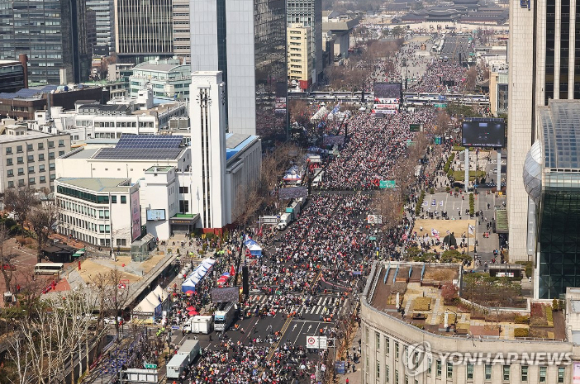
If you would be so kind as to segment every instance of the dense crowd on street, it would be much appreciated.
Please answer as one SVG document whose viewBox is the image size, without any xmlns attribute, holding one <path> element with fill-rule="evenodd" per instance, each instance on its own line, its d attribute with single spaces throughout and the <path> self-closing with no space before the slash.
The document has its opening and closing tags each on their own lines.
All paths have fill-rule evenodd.
<svg viewBox="0 0 580 384">
<path fill-rule="evenodd" d="M 340 151 L 340 155 L 330 162 L 326 168 L 320 189 L 327 190 L 365 190 L 378 189 L 380 180 L 393 179 L 393 171 L 397 160 L 407 154 L 407 141 L 414 139 L 415 133 L 410 132 L 410 124 L 423 124 L 425 129 L 429 129 L 435 118 L 435 110 L 426 109 L 413 112 L 407 112 L 388 115 L 383 118 L 372 118 L 367 114 L 360 114 L 348 120 L 348 143 Z"/>
<path fill-rule="evenodd" d="M 361 111 L 348 119 L 328 123 L 322 131 L 331 134 L 348 134 L 343 145 L 339 145 L 339 153 L 324 157 L 324 175 L 318 191 L 312 192 L 297 218 L 283 233 L 274 236 L 267 230 L 248 229 L 231 231 L 227 239 L 220 243 L 215 240 L 191 240 L 219 253 L 211 272 L 196 287 L 195 292 L 188 294 L 182 293 L 178 283 L 173 286 L 173 306 L 168 312 L 168 322 L 179 325 L 188 318 L 193 308 L 196 312 L 212 312 L 217 306 L 211 303 L 210 292 L 216 285 L 216 278 L 236 265 L 239 251 L 245 254 L 243 263 L 250 266 L 250 290 L 270 298 L 251 311 L 250 298 L 240 304 L 239 319 L 270 316 L 302 317 L 294 308 L 312 305 L 311 299 L 327 289 L 332 289 L 342 305 L 355 301 L 373 261 L 379 259 L 398 259 L 413 227 L 416 197 L 420 189 L 433 184 L 434 167 L 443 164 L 442 150 L 430 150 L 425 159 L 431 160 L 425 170 L 410 187 L 410 199 L 401 222 L 385 231 L 365 220 L 375 209 L 373 195 L 381 180 L 394 180 L 397 162 L 409 156 L 408 142 L 416 139 L 416 133 L 410 131 L 410 124 L 423 124 L 424 130 L 430 130 L 435 123 L 436 113 L 432 108 L 413 112 L 403 111 L 380 118 Z M 237 327 L 215 335 L 212 348 L 204 352 L 197 362 L 184 372 L 181 383 L 287 383 L 294 379 L 301 383 L 314 383 L 320 380 L 320 363 L 325 357 L 324 352 L 309 351 L 284 339 L 280 332 L 268 331 L 267 336 Z M 428 67 L 427 73 L 415 90 L 422 92 L 441 92 L 440 73 L 460 84 L 465 70 L 454 65 L 436 61 L 429 63 L 427 59 L 413 55 L 420 46 L 411 44 L 403 47 L 391 59 L 391 63 L 377 64 L 365 87 L 371 90 L 373 81 L 401 79 L 401 61 L 405 60 L 411 65 Z M 243 250 L 243 240 L 249 237 L 254 239 L 263 246 L 263 256 L 258 259 L 247 256 Z M 323 333 L 333 337 L 338 334 L 338 326 L 328 325 Z M 382 79 L 378 75 L 389 68 L 393 69 Z M 239 332 L 238 342 L 232 339 L 232 332 Z M 356 319 L 356 315 L 346 311 L 346 316 Z M 335 324 L 340 320 L 338 316 L 329 320 Z M 327 316 L 331 311 L 325 310 L 320 316 Z"/>
</svg>

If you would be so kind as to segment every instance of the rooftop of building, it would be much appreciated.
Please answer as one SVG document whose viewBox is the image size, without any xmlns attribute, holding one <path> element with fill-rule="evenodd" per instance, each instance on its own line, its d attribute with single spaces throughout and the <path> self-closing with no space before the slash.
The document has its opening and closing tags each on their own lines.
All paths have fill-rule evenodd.
<svg viewBox="0 0 580 384">
<path fill-rule="evenodd" d="M 226 160 L 230 160 L 256 140 L 258 140 L 257 136 L 235 133 L 226 133 Z"/>
<path fill-rule="evenodd" d="M 523 297 L 517 293 L 521 278 L 500 277 L 515 271 L 521 272 L 521 268 L 505 268 L 506 272 L 498 265 L 495 272 L 495 277 L 463 270 L 461 264 L 406 262 L 390 262 L 376 262 L 367 282 L 366 295 L 363 299 L 367 304 L 388 316 L 396 318 L 425 331 L 442 336 L 508 340 L 542 339 L 549 340 L 566 340 L 564 314 L 560 311 L 553 311 L 551 305 L 540 302 L 534 302 L 531 298 Z M 485 303 L 480 302 L 481 298 L 485 298 Z"/>
<path fill-rule="evenodd" d="M 124 134 L 117 142 L 114 148 L 109 147 L 85 149 L 82 147 L 62 156 L 62 158 L 75 159 L 87 159 L 113 161 L 144 160 L 177 160 L 187 148 L 184 143 L 183 136 L 177 135 L 130 135 Z"/>
<path fill-rule="evenodd" d="M 166 173 L 175 168 L 171 166 L 157 166 L 157 165 L 149 168 L 144 172 L 149 173 Z"/>
<path fill-rule="evenodd" d="M 118 178 L 58 178 L 57 180 L 59 184 L 65 184 L 99 193 L 113 193 L 126 192 L 131 186 L 130 179 Z"/>
<path fill-rule="evenodd" d="M 138 65 L 134 67 L 134 70 L 143 70 L 157 72 L 172 72 L 177 70 L 184 69 L 181 67 L 185 67 L 185 69 L 189 70 L 190 66 L 181 64 L 173 64 L 159 63 L 157 64 L 153 62 L 143 63 Z"/>
<path fill-rule="evenodd" d="M 322 22 L 322 32 L 333 31 L 347 31 L 351 30 L 356 27 L 359 23 L 360 19 L 356 18 L 352 19 L 336 21 Z"/>
<path fill-rule="evenodd" d="M 10 143 L 13 142 L 26 141 L 34 139 L 39 139 L 53 137 L 57 136 L 34 130 L 27 130 L 24 135 L 8 135 L 6 134 L 0 135 L 0 144 Z"/>
<path fill-rule="evenodd" d="M 17 60 L 0 60 L 0 66 L 6 66 L 11 65 L 22 64 Z"/>
<path fill-rule="evenodd" d="M 539 108 L 539 112 L 541 124 L 541 137 L 544 155 L 543 157 L 545 168 L 557 170 L 580 170 L 580 156 L 578 152 L 580 148 L 580 101 L 576 100 L 554 100 L 550 99 L 547 106 Z"/>
<path fill-rule="evenodd" d="M 161 113 L 159 114 L 165 113 L 180 106 L 185 104 L 179 103 L 172 100 L 171 101 L 167 100 L 157 100 L 164 103 L 154 103 L 155 106 L 153 108 L 145 110 L 137 110 L 133 111 L 133 115 L 138 115 L 156 113 Z"/>
<path fill-rule="evenodd" d="M 39 100 L 45 98 L 44 95 L 53 92 L 55 93 L 72 92 L 84 89 L 95 88 L 99 87 L 92 87 L 87 85 L 79 84 L 72 84 L 70 85 L 45 85 L 31 86 L 28 88 L 23 88 L 15 92 L 4 92 L 0 93 L 0 99 L 5 99 L 10 100 L 14 99 L 27 100 Z"/>
</svg>

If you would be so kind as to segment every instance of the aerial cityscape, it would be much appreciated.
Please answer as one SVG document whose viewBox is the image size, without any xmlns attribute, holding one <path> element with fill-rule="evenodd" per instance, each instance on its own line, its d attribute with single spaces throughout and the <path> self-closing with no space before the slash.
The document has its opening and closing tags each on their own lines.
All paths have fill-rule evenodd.
<svg viewBox="0 0 580 384">
<path fill-rule="evenodd" d="M 0 384 L 211 384 L 506 384 L 580 384 L 580 1 L 565 0 L 283 0 L 0 0 L 0 361 Z"/>
</svg>

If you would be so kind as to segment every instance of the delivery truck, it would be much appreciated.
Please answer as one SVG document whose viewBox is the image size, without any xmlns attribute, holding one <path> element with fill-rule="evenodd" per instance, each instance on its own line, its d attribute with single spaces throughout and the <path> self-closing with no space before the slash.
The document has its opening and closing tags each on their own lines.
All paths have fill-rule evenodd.
<svg viewBox="0 0 580 384">
<path fill-rule="evenodd" d="M 194 316 L 187 320 L 183 326 L 183 332 L 188 333 L 193 333 L 208 334 L 213 331 L 213 320 L 212 316 Z"/>
<path fill-rule="evenodd" d="M 167 365 L 167 378 L 174 379 L 179 379 L 184 370 L 190 363 L 188 355 L 182 355 L 176 354 L 172 358 Z"/>
<path fill-rule="evenodd" d="M 186 340 L 182 346 L 178 349 L 177 355 L 181 355 L 188 356 L 188 364 L 189 364 L 193 363 L 196 358 L 200 353 L 201 348 L 198 340 Z"/>
</svg>

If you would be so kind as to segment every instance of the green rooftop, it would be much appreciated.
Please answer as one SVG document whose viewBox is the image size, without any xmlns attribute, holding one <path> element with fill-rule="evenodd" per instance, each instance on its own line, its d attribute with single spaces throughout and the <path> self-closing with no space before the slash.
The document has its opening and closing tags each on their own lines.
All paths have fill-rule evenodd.
<svg viewBox="0 0 580 384">
<path fill-rule="evenodd" d="M 67 184 L 71 186 L 88 190 L 99 193 L 103 193 L 116 192 L 116 193 L 127 192 L 130 187 L 130 179 L 120 178 L 60 178 L 56 180 L 62 185 Z"/>
</svg>

